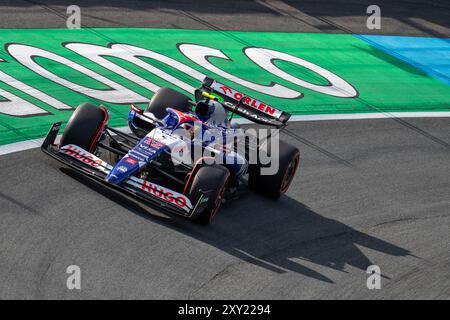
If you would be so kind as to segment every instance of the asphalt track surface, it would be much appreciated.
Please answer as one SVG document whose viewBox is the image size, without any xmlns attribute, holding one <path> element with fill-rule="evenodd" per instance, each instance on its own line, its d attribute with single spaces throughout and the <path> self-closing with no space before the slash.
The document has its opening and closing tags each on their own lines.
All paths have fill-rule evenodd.
<svg viewBox="0 0 450 320">
<path fill-rule="evenodd" d="M 292 135 L 283 137 L 301 149 L 301 167 L 287 195 L 275 202 L 254 194 L 248 194 L 238 201 L 225 204 L 211 226 L 203 227 L 177 217 L 163 214 L 79 175 L 47 157 L 37 149 L 5 155 L 0 158 L 0 298 L 87 299 L 100 298 L 212 299 L 221 298 L 293 299 L 334 298 L 370 299 L 397 298 L 450 299 L 450 119 L 446 118 L 319 121 L 294 123 L 288 127 Z M 59 27 L 52 12 L 61 2 L 50 2 L 41 13 L 34 4 L 19 5 L 17 16 L 11 18 L 10 7 L 0 7 L 0 17 L 8 17 L 9 27 Z M 423 5 L 422 16 L 414 16 L 425 24 L 427 34 L 448 32 L 448 27 L 439 22 L 446 13 L 428 13 Z M 256 18 L 266 14 L 260 21 L 259 30 L 283 28 L 280 16 L 271 12 L 252 11 L 255 2 L 247 2 L 251 9 L 242 10 Z M 69 291 L 66 287 L 66 267 L 75 264 L 82 269 L 82 290 Z M 381 290 L 368 290 L 366 268 L 373 264 L 379 265 L 383 276 Z M 350 25 L 358 25 L 358 16 L 345 16 L 340 6 L 334 19 Z M 129 25 L 140 19 L 142 12 L 124 7 Z M 155 27 L 174 22 L 165 18 L 163 22 L 141 21 L 140 26 Z M 214 24 L 229 29 L 228 15 L 235 10 L 222 15 Z M 396 35 L 397 20 L 393 19 L 382 32 Z M 153 5 L 158 13 L 177 9 L 170 3 L 166 7 Z M 103 13 L 102 19 L 117 20 L 113 14 Z M 35 22 L 17 21 L 28 14 Z M 411 35 L 424 31 L 412 27 L 407 33 Z M 173 27 L 189 27 L 179 20 Z M 194 15 L 206 15 L 207 10 L 198 11 Z M 111 23 L 97 19 L 95 23 Z M 308 31 L 301 26 L 296 31 Z M 99 11 L 89 13 L 98 17 Z"/>
<path fill-rule="evenodd" d="M 0 0 L 0 23 L 2 28 L 65 28 L 67 19 L 66 10 L 69 5 L 75 4 L 81 7 L 82 15 L 82 23 L 84 27 L 147 27 L 162 28 L 264 31 L 348 33 L 450 37 L 450 5 L 447 0 L 376 0 L 376 4 L 381 8 L 382 24 L 380 30 L 369 30 L 366 26 L 367 15 L 366 11 L 368 6 L 375 3 L 371 0 L 304 0 L 300 1 L 290 0 L 249 0 L 229 1 L 187 0 L 183 1 L 165 0 L 146 1 L 140 0 L 96 0 Z"/>
</svg>

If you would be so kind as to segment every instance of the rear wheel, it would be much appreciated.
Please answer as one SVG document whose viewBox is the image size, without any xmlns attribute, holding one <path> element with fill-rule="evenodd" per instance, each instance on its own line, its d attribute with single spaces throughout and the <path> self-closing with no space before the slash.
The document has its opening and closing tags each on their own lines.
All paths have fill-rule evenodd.
<svg viewBox="0 0 450 320">
<path fill-rule="evenodd" d="M 148 105 L 146 112 L 152 112 L 159 120 L 165 117 L 167 113 L 166 108 L 169 107 L 177 110 L 183 112 L 187 112 L 191 110 L 190 101 L 189 97 L 177 91 L 167 87 L 163 87 L 156 92 L 153 96 Z"/>
<path fill-rule="evenodd" d="M 272 164 L 273 160 L 267 165 L 263 165 L 260 163 L 249 165 L 249 187 L 260 193 L 275 199 L 279 198 L 284 193 L 287 191 L 294 177 L 300 161 L 300 154 L 297 148 L 287 143 L 280 140 L 279 143 L 279 150 L 278 154 L 270 154 L 271 149 L 270 147 L 270 143 L 263 149 L 271 158 L 278 157 L 278 161 L 279 165 L 276 173 L 271 175 L 265 175 L 262 171 L 263 168 L 267 168 Z"/>
<path fill-rule="evenodd" d="M 84 103 L 77 107 L 70 118 L 63 133 L 60 143 L 60 146 L 71 144 L 77 145 L 87 151 L 92 152 L 99 137 L 109 118 L 107 110 L 103 107 L 98 107 L 88 103 Z"/>
<path fill-rule="evenodd" d="M 177 91 L 167 87 L 163 87 L 156 92 L 153 96 L 148 105 L 145 112 L 151 112 L 154 116 L 160 120 L 164 118 L 167 114 L 166 108 L 170 107 L 179 111 L 183 112 L 187 112 L 191 110 L 190 101 L 189 97 Z M 132 124 L 129 124 L 130 129 L 137 137 L 142 138 L 149 132 L 155 128 L 155 125 L 146 121 L 142 120 L 138 118 L 134 118 Z"/>
<path fill-rule="evenodd" d="M 227 168 L 219 165 L 199 165 L 194 168 L 188 183 L 185 193 L 192 202 L 194 204 L 198 204 L 197 203 L 204 192 L 206 199 L 206 207 L 203 203 L 200 205 L 203 209 L 199 212 L 195 212 L 191 219 L 203 224 L 209 224 L 212 220 L 217 212 L 222 202 L 227 186 L 230 174 Z"/>
</svg>

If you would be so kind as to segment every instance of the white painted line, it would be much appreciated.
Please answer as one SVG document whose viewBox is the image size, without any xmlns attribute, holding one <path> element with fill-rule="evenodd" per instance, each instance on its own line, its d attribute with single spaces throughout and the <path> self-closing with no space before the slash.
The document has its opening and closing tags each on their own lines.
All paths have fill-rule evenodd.
<svg viewBox="0 0 450 320">
<path fill-rule="evenodd" d="M 333 120 L 341 120 L 364 119 L 378 119 L 401 118 L 418 118 L 441 117 L 450 117 L 450 112 L 393 112 L 391 113 L 368 113 L 346 114 L 334 114 L 312 115 L 295 115 L 290 118 L 289 122 L 294 121 L 310 121 Z"/>
<path fill-rule="evenodd" d="M 378 119 L 401 118 L 418 118 L 441 117 L 450 117 L 450 112 L 395 112 L 391 113 L 368 113 L 346 114 L 330 114 L 308 115 L 292 115 L 289 122 L 320 121 L 331 120 L 341 120 L 364 119 Z M 253 122 L 243 118 L 239 118 L 232 121 L 242 124 L 249 124 Z"/>
<path fill-rule="evenodd" d="M 334 120 L 373 119 L 405 118 L 420 118 L 443 117 L 450 117 L 450 112 L 395 112 L 391 113 L 368 113 L 346 114 L 333 114 L 311 115 L 293 115 L 288 122 L 318 121 Z M 0 146 L 0 155 L 3 155 L 26 150 L 40 147 L 44 139 L 45 138 L 40 138 Z M 252 123 L 250 120 L 239 118 L 232 121 L 242 124 L 248 124 Z M 132 131 L 127 127 L 115 128 L 128 134 Z M 60 139 L 60 136 L 56 139 Z"/>
<path fill-rule="evenodd" d="M 2 155 L 16 152 L 25 150 L 39 147 L 42 143 L 44 139 L 43 138 L 41 139 L 37 139 L 20 142 L 4 145 L 0 146 L 0 155 Z"/>
</svg>

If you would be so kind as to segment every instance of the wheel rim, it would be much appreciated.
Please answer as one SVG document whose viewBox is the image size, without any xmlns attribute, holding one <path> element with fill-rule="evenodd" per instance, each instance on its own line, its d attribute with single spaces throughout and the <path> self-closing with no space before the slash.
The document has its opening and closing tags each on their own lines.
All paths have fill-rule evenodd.
<svg viewBox="0 0 450 320">
<path fill-rule="evenodd" d="M 287 168 L 282 181 L 280 190 L 282 193 L 286 192 L 292 181 L 295 175 L 299 162 L 299 154 L 296 154 L 292 160 L 289 164 L 288 168 Z"/>
<path fill-rule="evenodd" d="M 222 202 L 226 188 L 226 183 L 220 191 L 216 199 L 214 206 L 214 208 L 211 213 L 209 220 L 211 222 L 213 218 L 217 212 Z"/>
</svg>

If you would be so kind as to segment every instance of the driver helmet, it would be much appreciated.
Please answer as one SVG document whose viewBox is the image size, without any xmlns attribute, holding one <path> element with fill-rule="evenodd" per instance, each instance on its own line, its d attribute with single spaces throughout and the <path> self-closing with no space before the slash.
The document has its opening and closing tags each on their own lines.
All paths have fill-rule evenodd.
<svg viewBox="0 0 450 320">
<path fill-rule="evenodd" d="M 216 127 L 227 127 L 228 120 L 228 116 L 227 112 L 220 102 L 212 100 L 202 100 L 197 103 L 195 111 L 197 115 L 205 124 Z"/>
</svg>

